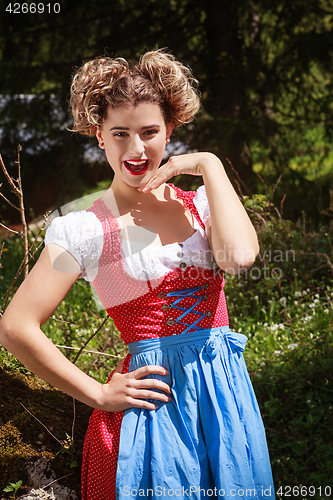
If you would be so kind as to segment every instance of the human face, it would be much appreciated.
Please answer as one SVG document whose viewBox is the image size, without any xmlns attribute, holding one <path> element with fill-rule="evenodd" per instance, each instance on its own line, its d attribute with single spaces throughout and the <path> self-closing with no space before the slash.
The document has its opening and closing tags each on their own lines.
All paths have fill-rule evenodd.
<svg viewBox="0 0 333 500">
<path fill-rule="evenodd" d="M 126 106 L 120 106 L 116 108 L 109 108 L 106 119 L 96 133 L 99 144 L 105 151 L 107 159 L 115 174 L 114 184 L 124 183 L 132 187 L 137 188 L 144 186 L 156 171 L 162 160 L 167 140 L 171 136 L 172 126 L 167 127 L 159 105 L 150 103 L 140 103 L 136 107 Z"/>
</svg>

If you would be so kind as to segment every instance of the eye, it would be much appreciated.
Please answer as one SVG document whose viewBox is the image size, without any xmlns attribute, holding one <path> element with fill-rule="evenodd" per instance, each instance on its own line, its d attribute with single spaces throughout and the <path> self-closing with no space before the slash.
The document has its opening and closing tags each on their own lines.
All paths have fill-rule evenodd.
<svg viewBox="0 0 333 500">
<path fill-rule="evenodd" d="M 148 129 L 150 130 L 146 130 L 144 133 L 144 135 L 148 135 L 149 136 L 154 135 L 158 133 L 158 130 L 156 129 Z"/>
<path fill-rule="evenodd" d="M 114 135 L 113 133 L 114 137 L 126 137 L 129 135 L 125 132 L 116 132 Z"/>
</svg>

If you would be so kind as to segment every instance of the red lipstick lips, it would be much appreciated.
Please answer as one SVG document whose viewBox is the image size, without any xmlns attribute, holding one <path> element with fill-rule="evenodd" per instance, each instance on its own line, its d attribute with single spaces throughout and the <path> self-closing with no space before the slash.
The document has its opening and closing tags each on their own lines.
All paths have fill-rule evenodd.
<svg viewBox="0 0 333 500">
<path fill-rule="evenodd" d="M 134 160 L 130 159 L 132 160 L 127 160 L 123 161 L 123 163 L 127 171 L 133 175 L 142 175 L 147 171 L 149 164 L 149 160 L 147 159 Z"/>
</svg>

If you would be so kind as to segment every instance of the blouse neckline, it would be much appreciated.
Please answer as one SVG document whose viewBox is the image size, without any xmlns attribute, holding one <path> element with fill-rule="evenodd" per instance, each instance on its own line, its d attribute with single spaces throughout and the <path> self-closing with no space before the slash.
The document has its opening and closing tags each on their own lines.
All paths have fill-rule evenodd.
<svg viewBox="0 0 333 500">
<path fill-rule="evenodd" d="M 199 229 L 194 229 L 194 221 L 195 219 L 192 214 L 192 222 L 191 226 L 195 232 L 186 239 L 179 242 L 175 242 L 164 245 L 154 245 L 154 249 L 166 249 L 167 247 L 171 247 L 175 245 L 182 247 L 188 243 L 189 241 L 200 233 Z M 118 233 L 119 237 L 121 237 L 121 228 L 119 223 L 117 219 L 113 214 L 110 208 L 106 204 L 101 196 L 95 203 L 99 201 L 102 204 L 104 213 L 108 213 L 112 217 L 115 229 Z M 171 183 L 167 183 L 168 186 L 173 189 L 177 199 L 182 203 L 186 210 L 186 203 L 178 196 L 177 188 Z"/>
</svg>

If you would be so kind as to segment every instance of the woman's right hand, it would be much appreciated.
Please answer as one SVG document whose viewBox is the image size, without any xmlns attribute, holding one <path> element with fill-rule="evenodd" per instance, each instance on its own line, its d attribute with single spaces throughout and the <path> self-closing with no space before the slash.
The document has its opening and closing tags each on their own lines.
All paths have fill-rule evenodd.
<svg viewBox="0 0 333 500">
<path fill-rule="evenodd" d="M 137 369 L 129 373 L 123 374 L 122 369 L 124 360 L 122 360 L 114 371 L 109 382 L 102 386 L 103 396 L 104 403 L 100 409 L 110 412 L 117 412 L 132 408 L 141 408 L 151 410 L 155 409 L 159 406 L 146 400 L 151 399 L 158 400 L 162 402 L 169 402 L 172 398 L 166 394 L 171 394 L 171 388 L 164 382 L 154 378 L 143 378 L 149 375 L 154 374 L 165 376 L 169 374 L 163 367 L 155 365 L 148 365 Z M 163 391 L 163 393 L 157 392 L 156 389 Z"/>
</svg>

